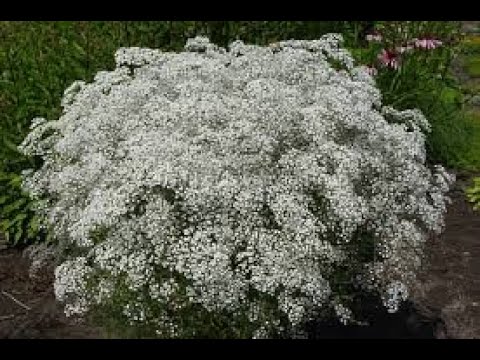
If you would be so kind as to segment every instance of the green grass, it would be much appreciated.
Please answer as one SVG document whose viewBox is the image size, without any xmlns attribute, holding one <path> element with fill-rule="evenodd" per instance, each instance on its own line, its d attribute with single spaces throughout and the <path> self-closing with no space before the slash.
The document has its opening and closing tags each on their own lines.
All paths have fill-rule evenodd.
<svg viewBox="0 0 480 360">
<path fill-rule="evenodd" d="M 465 139 L 466 143 L 465 150 L 458 162 L 457 167 L 465 170 L 476 171 L 480 171 L 480 110 L 477 109 L 467 108 L 462 121 L 468 130 L 468 137 Z M 480 82 L 476 79 L 480 77 L 480 35 L 470 35 L 465 38 L 462 45 L 462 52 L 461 56 L 464 66 L 464 70 L 472 79 L 462 85 L 462 92 L 471 96 L 480 95 Z"/>
</svg>

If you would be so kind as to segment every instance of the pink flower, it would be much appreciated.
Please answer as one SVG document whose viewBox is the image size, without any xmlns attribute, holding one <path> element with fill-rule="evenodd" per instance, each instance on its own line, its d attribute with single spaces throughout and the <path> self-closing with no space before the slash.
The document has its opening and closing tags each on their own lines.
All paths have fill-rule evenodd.
<svg viewBox="0 0 480 360">
<path fill-rule="evenodd" d="M 397 53 L 393 51 L 383 49 L 379 55 L 378 54 L 378 58 L 381 64 L 385 66 L 390 67 L 394 69 L 398 69 L 400 65 L 400 61 L 399 57 Z"/>
<path fill-rule="evenodd" d="M 370 42 L 381 42 L 383 38 L 381 34 L 377 31 L 373 31 L 373 32 L 366 35 L 366 40 Z"/>
<path fill-rule="evenodd" d="M 432 37 L 422 37 L 424 38 L 417 39 L 413 39 L 413 43 L 416 48 L 424 49 L 429 50 L 434 49 L 441 46 L 443 44 L 441 40 L 430 38 Z"/>
</svg>

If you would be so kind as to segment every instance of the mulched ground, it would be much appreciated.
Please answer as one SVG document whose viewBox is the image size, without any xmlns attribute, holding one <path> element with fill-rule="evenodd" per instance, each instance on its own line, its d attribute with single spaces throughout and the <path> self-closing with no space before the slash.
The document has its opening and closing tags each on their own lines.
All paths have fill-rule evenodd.
<svg viewBox="0 0 480 360">
<path fill-rule="evenodd" d="M 95 338 L 102 337 L 102 333 L 98 329 L 81 324 L 77 324 L 64 316 L 60 305 L 55 300 L 52 286 L 53 274 L 45 272 L 45 278 L 30 279 L 28 272 L 30 262 L 23 256 L 21 251 L 14 249 L 0 251 L 0 338 Z"/>
<path fill-rule="evenodd" d="M 469 183 L 472 176 L 459 174 L 459 179 L 450 193 L 453 201 L 446 216 L 446 231 L 438 238 L 430 240 L 424 270 L 419 277 L 419 284 L 413 293 L 412 301 L 406 303 L 397 314 L 389 314 L 384 311 L 375 311 L 371 326 L 336 326 L 323 323 L 312 325 L 309 337 L 314 338 L 480 338 L 480 215 L 474 212 L 466 200 L 463 191 Z M 59 304 L 55 301 L 52 286 L 52 272 L 45 272 L 44 278 L 31 280 L 28 273 L 29 262 L 21 251 L 13 249 L 0 250 L 0 338 L 101 338 L 105 337 L 100 329 L 77 323 L 65 317 Z"/>
<path fill-rule="evenodd" d="M 430 240 L 427 250 L 428 258 L 423 272 L 419 275 L 420 282 L 414 294 L 415 301 L 420 307 L 424 313 L 439 315 L 445 323 L 447 330 L 447 336 L 455 338 L 480 338 L 480 212 L 475 212 L 465 198 L 464 189 L 471 184 L 472 174 L 458 174 L 456 183 L 450 193 L 452 201 L 447 214 L 445 231 L 439 238 Z"/>
</svg>

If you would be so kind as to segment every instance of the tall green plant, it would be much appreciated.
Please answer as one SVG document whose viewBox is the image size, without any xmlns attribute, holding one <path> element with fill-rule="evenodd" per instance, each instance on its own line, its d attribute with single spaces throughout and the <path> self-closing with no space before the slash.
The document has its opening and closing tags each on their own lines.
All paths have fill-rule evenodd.
<svg viewBox="0 0 480 360">
<path fill-rule="evenodd" d="M 450 71 L 452 62 L 459 51 L 462 38 L 459 22 L 404 21 L 402 22 L 377 22 L 370 41 L 365 41 L 364 46 L 360 46 L 353 50 L 357 60 L 371 67 L 372 71 L 376 73 L 376 83 L 382 91 L 384 102 L 399 109 L 418 108 L 423 112 L 431 124 L 432 130 L 427 137 L 427 149 L 430 162 L 439 162 L 452 167 L 463 167 L 471 145 L 480 134 L 463 110 L 464 99 L 458 83 Z"/>
</svg>

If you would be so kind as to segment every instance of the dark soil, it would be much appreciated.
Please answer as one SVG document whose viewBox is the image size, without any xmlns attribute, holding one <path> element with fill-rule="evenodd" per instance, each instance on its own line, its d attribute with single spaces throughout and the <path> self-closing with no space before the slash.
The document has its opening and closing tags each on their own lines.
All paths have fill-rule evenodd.
<svg viewBox="0 0 480 360">
<path fill-rule="evenodd" d="M 454 338 L 480 338 L 480 213 L 474 211 L 464 196 L 464 189 L 471 185 L 472 174 L 457 174 L 457 182 L 450 193 L 453 202 L 449 207 L 446 219 L 446 227 L 444 233 L 438 238 L 430 239 L 426 252 L 427 256 L 424 271 L 419 275 L 420 282 L 414 293 L 414 301 L 422 308 L 424 313 L 432 313 L 432 309 L 437 312 L 445 323 L 447 331 L 446 336 Z"/>
<path fill-rule="evenodd" d="M 30 280 L 28 272 L 29 262 L 22 255 L 21 251 L 14 249 L 0 251 L 0 338 L 93 338 L 102 337 L 100 330 L 67 319 L 63 314 L 61 306 L 55 301 L 52 284 L 53 277 L 51 273 L 47 273 L 43 279 Z"/>
</svg>

